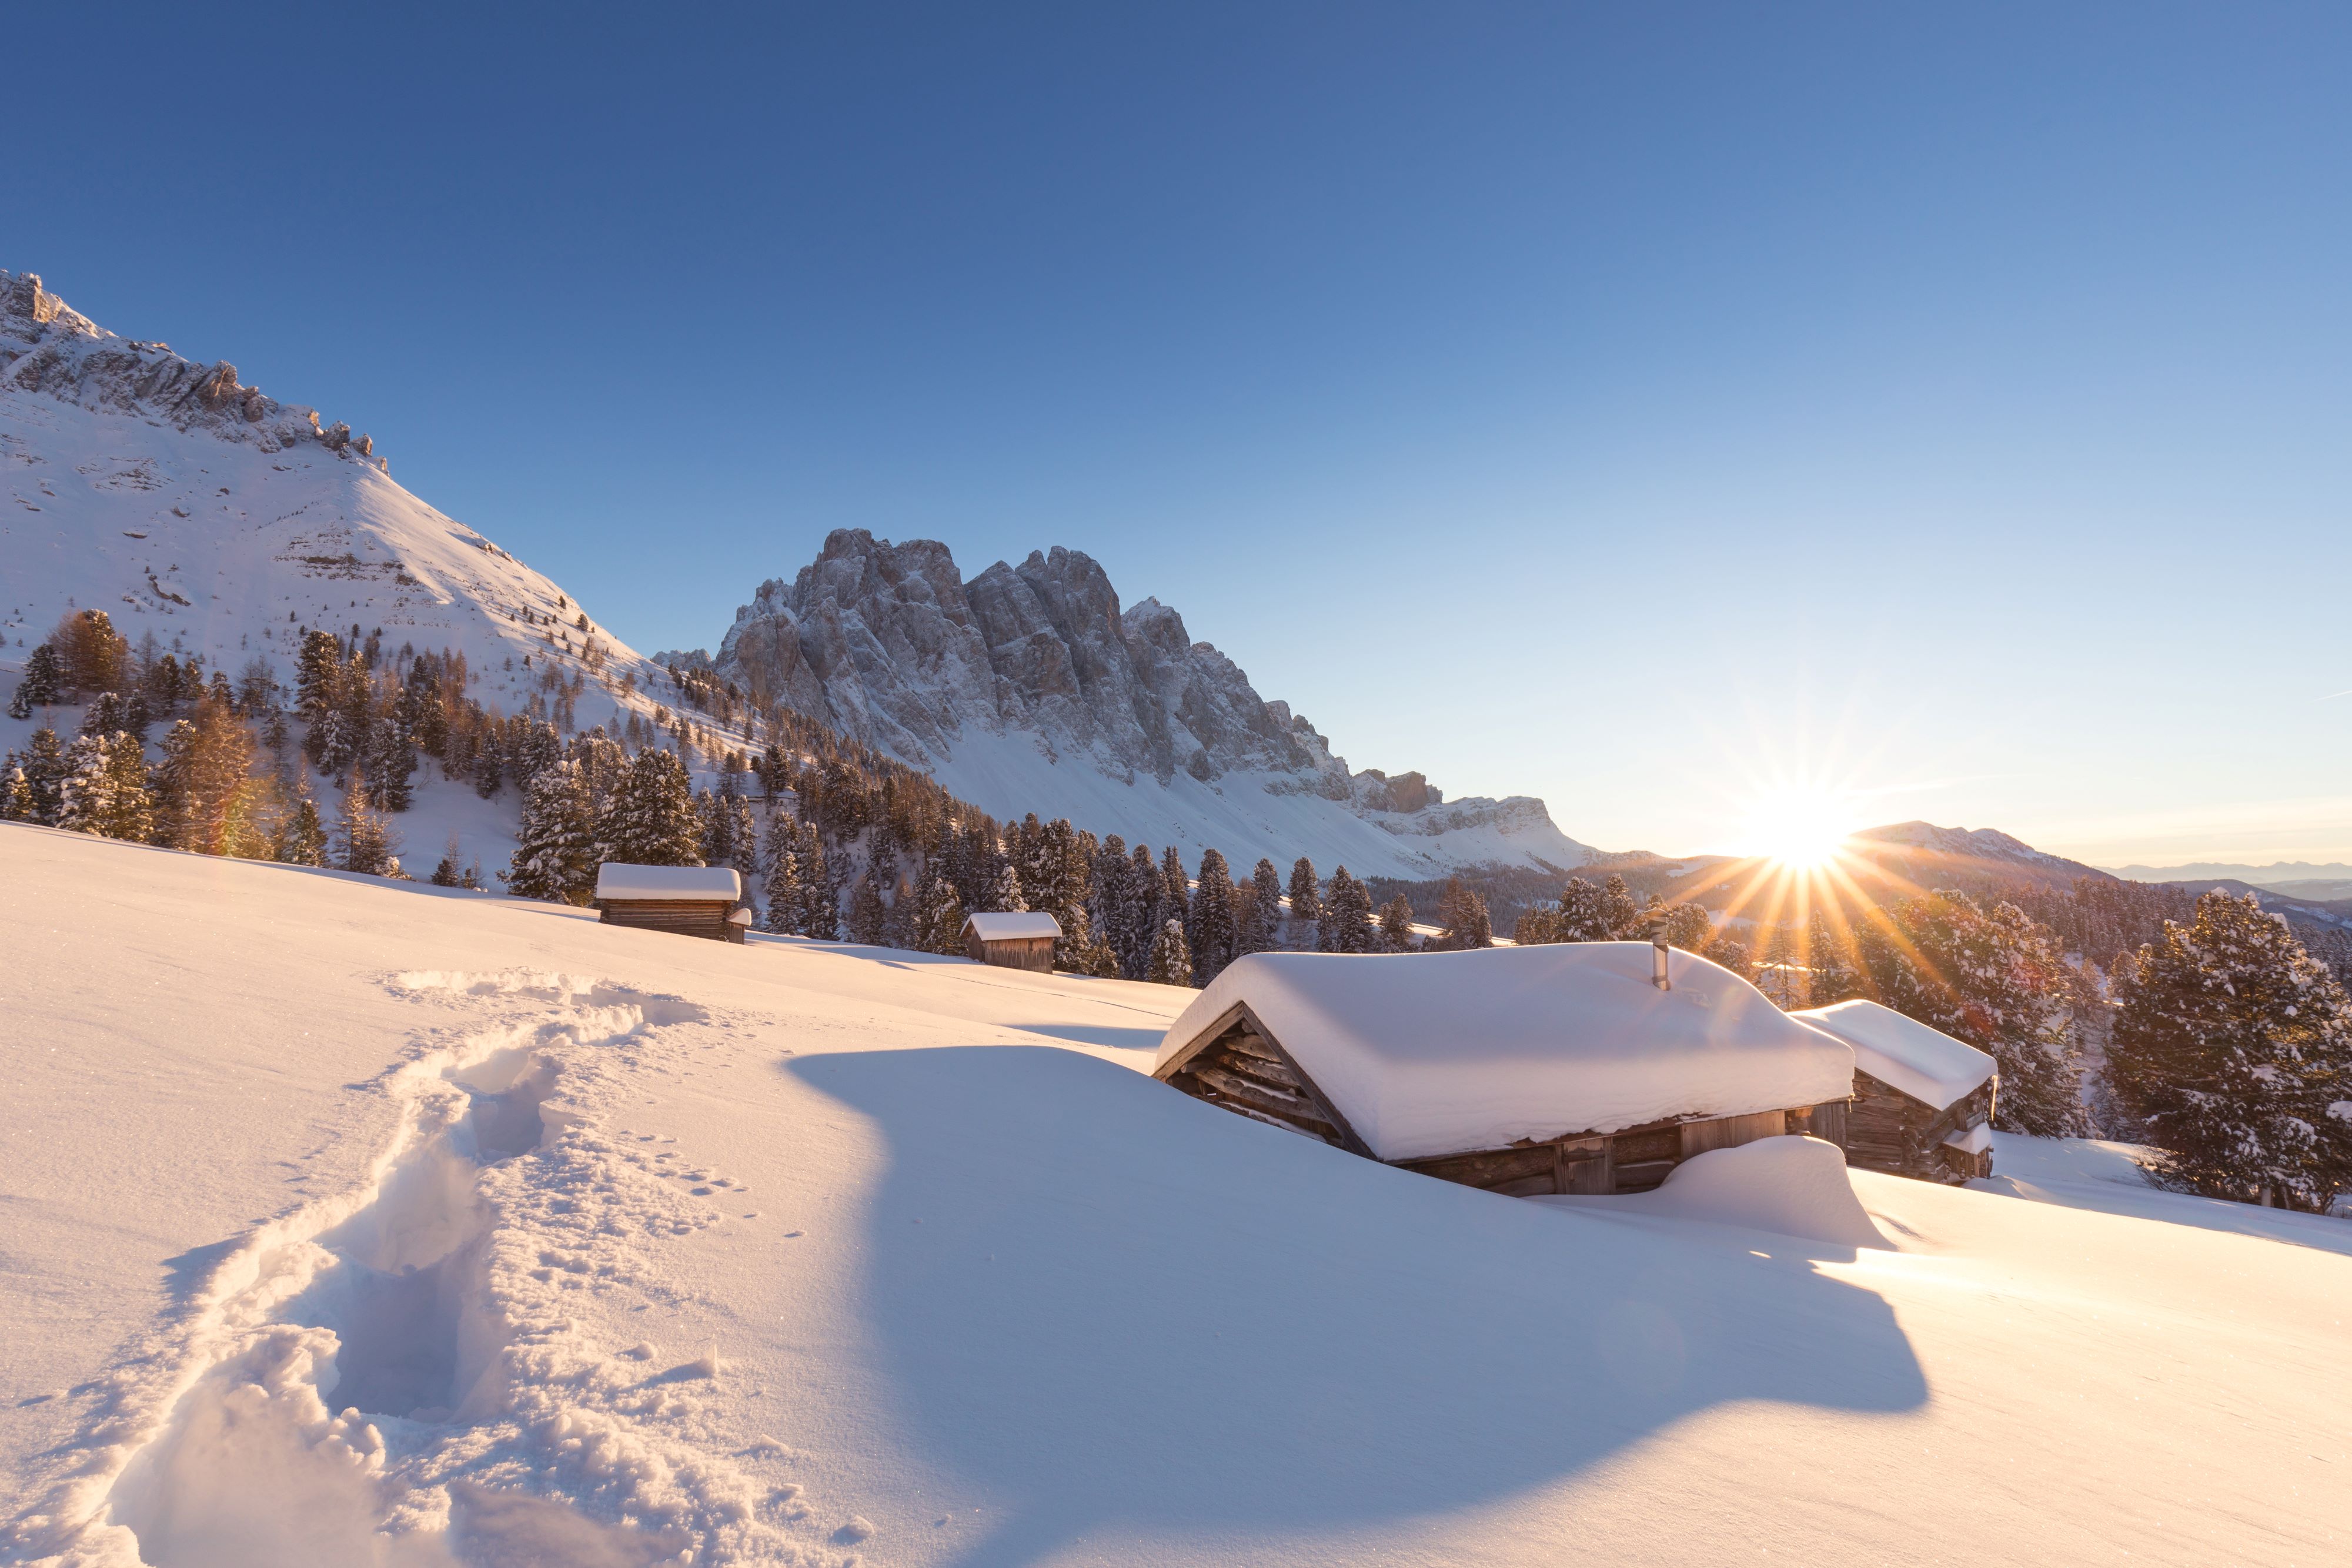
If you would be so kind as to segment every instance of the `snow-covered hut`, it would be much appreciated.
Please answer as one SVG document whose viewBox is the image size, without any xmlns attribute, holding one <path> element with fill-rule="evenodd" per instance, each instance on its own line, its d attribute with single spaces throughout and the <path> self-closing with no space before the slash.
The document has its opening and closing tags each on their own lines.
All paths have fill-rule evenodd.
<svg viewBox="0 0 2352 1568">
<path fill-rule="evenodd" d="M 734 868 L 657 866 L 604 862 L 599 869 L 594 899 L 604 924 L 646 928 L 741 944 L 749 923 L 748 912 L 738 909 L 741 900 L 741 876 Z"/>
<path fill-rule="evenodd" d="M 1842 1141 L 1854 1056 L 1839 1040 L 1794 1021 L 1744 979 L 1696 955 L 1671 953 L 1664 989 L 1654 983 L 1652 943 L 1549 944 L 1423 955 L 1371 956 L 1258 953 L 1234 961 L 1191 1005 L 1164 1036 L 1153 1075 L 1195 1097 L 1369 1157 L 1458 1183 L 1511 1195 L 1632 1192 L 1655 1186 L 1685 1157 L 1794 1131 Z"/>
<path fill-rule="evenodd" d="M 969 955 L 978 962 L 1048 973 L 1052 970 L 1054 945 L 1062 934 L 1056 918 L 1046 913 L 982 913 L 968 915 L 962 932 Z"/>
<path fill-rule="evenodd" d="M 1790 1015 L 1849 1045 L 1855 1058 L 1854 1100 L 1849 1110 L 1847 1146 L 1850 1165 L 1919 1178 L 1951 1183 L 1991 1175 L 1991 1121 L 1998 1088 L 1995 1059 L 1980 1050 L 1872 1000 L 1853 999 Z"/>
</svg>

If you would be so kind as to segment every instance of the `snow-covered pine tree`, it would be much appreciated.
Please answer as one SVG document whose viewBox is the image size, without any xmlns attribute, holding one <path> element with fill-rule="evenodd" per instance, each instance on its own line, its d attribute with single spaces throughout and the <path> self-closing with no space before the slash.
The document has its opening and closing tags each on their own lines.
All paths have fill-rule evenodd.
<svg viewBox="0 0 2352 1568">
<path fill-rule="evenodd" d="M 2324 1212 L 2352 1186 L 2352 1003 L 2333 976 L 2309 956 L 2282 919 L 2264 913 L 2252 894 L 2241 900 L 2217 889 L 2200 896 L 2192 923 L 2168 922 L 2162 938 L 2135 956 L 2108 1050 L 2108 1077 L 2118 1097 L 2167 1156 L 2169 1176 L 2209 1195 Z"/>
<path fill-rule="evenodd" d="M 1605 894 L 1601 887 L 1584 877 L 1570 877 L 1563 886 L 1556 918 L 1557 940 L 1566 942 L 1589 942 L 1609 940 L 1612 934 Z"/>
<path fill-rule="evenodd" d="M 562 760 L 543 770 L 526 793 L 518 846 L 501 879 L 517 896 L 584 905 L 593 896 L 597 867 L 597 852 L 583 770 L 576 762 Z"/>
<path fill-rule="evenodd" d="M 1316 928 L 1320 917 L 1321 906 L 1317 873 L 1310 859 L 1301 855 L 1294 863 L 1288 877 L 1289 920 L 1293 924 L 1285 932 L 1286 946 L 1296 948 L 1315 948 L 1320 946 L 1319 934 Z"/>
<path fill-rule="evenodd" d="M 1414 915 L 1410 902 L 1404 894 L 1399 893 L 1381 907 L 1378 917 L 1382 947 L 1391 952 L 1402 953 L 1412 950 Z"/>
<path fill-rule="evenodd" d="M 1189 930 L 1191 916 L 1191 895 L 1188 877 L 1177 848 L 1171 844 L 1164 851 L 1158 873 L 1160 898 L 1159 916 L 1162 921 L 1171 918 L 1184 921 Z"/>
<path fill-rule="evenodd" d="M 646 750 L 634 758 L 617 783 L 596 826 L 600 860 L 633 864 L 700 866 L 700 828 L 687 772 L 676 755 L 667 750 Z"/>
<path fill-rule="evenodd" d="M 30 790 L 18 755 L 11 750 L 0 763 L 0 821 L 23 821 L 30 820 L 31 804 Z"/>
<path fill-rule="evenodd" d="M 161 756 L 152 773 L 155 821 L 154 841 L 168 848 L 196 850 L 200 831 L 197 803 L 200 788 L 200 738 L 194 723 L 184 718 L 172 723 L 160 744 Z"/>
<path fill-rule="evenodd" d="M 1254 879 L 1235 883 L 1230 897 L 1234 925 L 1234 958 L 1268 950 L 1274 946 L 1273 924 L 1260 904 L 1258 885 Z"/>
<path fill-rule="evenodd" d="M 373 803 L 380 810 L 397 813 L 409 810 L 413 801 L 413 776 L 418 764 L 418 753 L 412 735 L 394 711 L 379 716 L 370 729 L 368 747 L 362 765 L 369 779 Z"/>
<path fill-rule="evenodd" d="M 720 799 L 707 789 L 693 793 L 699 840 L 699 852 L 705 865 L 731 864 L 734 822 L 731 815 L 722 811 Z"/>
<path fill-rule="evenodd" d="M 63 670 L 54 645 L 45 641 L 32 650 L 8 709 L 9 717 L 20 720 L 30 718 L 34 710 L 57 705 L 63 699 Z"/>
<path fill-rule="evenodd" d="M 1283 897 L 1284 890 L 1280 873 L 1269 857 L 1261 857 L 1253 871 L 1251 882 L 1255 889 L 1259 915 L 1265 925 L 1266 946 L 1270 949 L 1283 946 L 1285 941 Z"/>
<path fill-rule="evenodd" d="M 870 866 L 867 873 L 859 877 L 852 888 L 848 916 L 848 940 L 857 944 L 877 945 L 882 941 L 887 911 Z"/>
<path fill-rule="evenodd" d="M 1233 960 L 1235 936 L 1233 904 L 1233 887 L 1227 863 L 1220 852 L 1210 847 L 1202 851 L 1197 883 L 1193 894 L 1187 934 L 1193 970 L 1201 984 L 1206 986 Z"/>
<path fill-rule="evenodd" d="M 780 815 L 771 823 L 769 865 L 763 890 L 766 907 L 763 929 L 772 935 L 806 936 L 806 893 L 801 869 L 797 831 L 788 818 Z"/>
<path fill-rule="evenodd" d="M 1706 953 L 1714 940 L 1715 932 L 1711 917 L 1704 906 L 1694 903 L 1684 903 L 1664 907 L 1660 922 L 1669 946 L 1684 951 L 1698 954 Z"/>
<path fill-rule="evenodd" d="M 1153 983 L 1189 988 L 1194 985 L 1193 972 L 1182 924 L 1171 917 L 1163 923 L 1156 937 L 1149 957 L 1145 977 Z"/>
<path fill-rule="evenodd" d="M 101 836 L 112 810 L 110 761 L 105 740 L 96 734 L 81 734 L 68 749 L 57 826 L 67 831 Z"/>
<path fill-rule="evenodd" d="M 813 824 L 807 828 L 804 840 L 803 935 L 814 939 L 831 941 L 839 940 L 839 885 L 836 870 L 824 849 L 821 834 Z"/>
<path fill-rule="evenodd" d="M 398 870 L 396 851 L 390 832 L 380 815 L 368 804 L 363 779 L 355 773 L 344 789 L 339 812 L 336 850 L 338 869 L 367 874 L 390 875 Z"/>
<path fill-rule="evenodd" d="M 296 713 L 314 726 L 325 714 L 342 706 L 341 677 L 344 669 L 340 643 L 334 635 L 322 630 L 306 632 L 297 655 Z"/>
<path fill-rule="evenodd" d="M 935 880 L 926 922 L 929 936 L 929 951 L 940 955 L 960 956 L 967 951 L 962 933 L 966 919 L 966 913 L 954 883 L 942 876 Z"/>
<path fill-rule="evenodd" d="M 1009 859 L 999 870 L 988 901 L 989 913 L 1013 913 L 1026 912 L 1029 907 L 1017 870 Z"/>
<path fill-rule="evenodd" d="M 110 737 L 88 736 L 78 738 L 68 754 L 69 770 L 63 784 L 59 828 L 142 843 L 152 835 L 153 817 L 143 750 L 133 734 L 119 730 Z"/>
<path fill-rule="evenodd" d="M 459 837 L 454 829 L 447 837 L 444 853 L 427 880 L 432 885 L 453 888 L 466 885 Z"/>
<path fill-rule="evenodd" d="M 1450 950 L 1464 950 L 1493 946 L 1491 919 L 1484 898 L 1457 876 L 1450 876 L 1441 895 L 1440 918 L 1444 929 L 1440 945 Z"/>
<path fill-rule="evenodd" d="M 1318 923 L 1318 950 L 1333 953 L 1361 954 L 1375 950 L 1370 898 L 1367 888 L 1342 866 L 1335 868 Z"/>
<path fill-rule="evenodd" d="M 902 877 L 885 912 L 882 938 L 885 945 L 898 949 L 919 951 L 926 949 L 919 925 L 919 915 L 929 907 L 919 895 L 918 887 L 908 886 Z"/>
<path fill-rule="evenodd" d="M 1990 914 L 1965 893 L 1940 891 L 1927 896 L 1900 901 L 1867 915 L 1856 932 L 1854 950 L 1872 998 L 1992 1054 L 2001 1074 L 1994 1123 L 1999 1130 L 2041 1136 L 2074 1135 L 2088 1129 L 2079 1093 L 2080 1055 L 2073 1027 L 2073 981 L 2049 933 L 2011 904 L 2000 903 Z"/>
<path fill-rule="evenodd" d="M 1600 913 L 1606 934 L 1597 940 L 1621 940 L 1647 936 L 1643 929 L 1644 909 L 1636 902 L 1622 874 L 1612 873 L 1601 885 Z"/>
<path fill-rule="evenodd" d="M 1161 923 L 1159 913 L 1161 904 L 1156 862 L 1147 844 L 1138 842 L 1129 852 L 1128 879 L 1130 899 L 1116 937 L 1123 976 L 1139 981 L 1149 974 L 1151 949 Z"/>
<path fill-rule="evenodd" d="M 753 893 L 761 884 L 761 861 L 758 829 L 750 800 L 743 794 L 730 790 L 721 795 L 722 813 L 730 819 L 729 835 L 732 844 L 732 855 L 723 863 L 732 866 L 740 875 L 746 905 L 753 902 Z"/>
<path fill-rule="evenodd" d="M 326 863 L 328 837 L 314 801 L 305 793 L 299 796 L 282 821 L 271 848 L 270 858 L 282 863 L 322 868 Z"/>
<path fill-rule="evenodd" d="M 26 782 L 26 820 L 40 825 L 57 826 L 63 805 L 63 782 L 69 769 L 65 748 L 53 728 L 46 723 L 32 734 L 20 761 Z"/>
<path fill-rule="evenodd" d="M 1098 937 L 1115 952 L 1123 968 L 1127 946 L 1126 933 L 1133 918 L 1131 907 L 1134 898 L 1131 864 L 1124 836 L 1112 833 L 1103 841 L 1095 858 L 1088 907 L 1095 916 Z"/>
</svg>

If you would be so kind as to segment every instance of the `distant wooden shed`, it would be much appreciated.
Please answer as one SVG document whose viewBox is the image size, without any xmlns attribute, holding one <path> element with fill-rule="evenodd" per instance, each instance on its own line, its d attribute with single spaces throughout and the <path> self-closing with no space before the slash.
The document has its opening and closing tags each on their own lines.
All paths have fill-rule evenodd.
<svg viewBox="0 0 2352 1568">
<path fill-rule="evenodd" d="M 983 913 L 968 915 L 962 933 L 970 956 L 982 963 L 1043 972 L 1052 972 L 1055 944 L 1062 933 L 1055 915 L 1043 913 Z"/>
<path fill-rule="evenodd" d="M 1999 1083 L 1994 1058 L 1979 1050 L 1874 1001 L 1853 999 L 1790 1015 L 1845 1042 L 1853 1051 L 1855 1097 L 1848 1112 L 1848 1161 L 1853 1166 L 1952 1185 L 1992 1174 L 1991 1127 Z"/>
<path fill-rule="evenodd" d="M 750 923 L 749 911 L 738 909 L 741 899 L 741 875 L 733 868 L 653 866 L 605 862 L 600 866 L 594 900 L 603 924 L 638 927 L 741 944 Z"/>
<path fill-rule="evenodd" d="M 1707 1151 L 1796 1132 L 1841 1142 L 1854 1058 L 1843 1043 L 1791 1020 L 1746 980 L 1699 956 L 1675 952 L 1665 987 L 1657 986 L 1652 943 L 1562 944 L 1405 956 L 1253 954 L 1231 964 L 1166 1033 L 1153 1076 L 1220 1108 L 1399 1167 L 1510 1196 L 1629 1193 L 1656 1187 L 1681 1161 Z"/>
</svg>

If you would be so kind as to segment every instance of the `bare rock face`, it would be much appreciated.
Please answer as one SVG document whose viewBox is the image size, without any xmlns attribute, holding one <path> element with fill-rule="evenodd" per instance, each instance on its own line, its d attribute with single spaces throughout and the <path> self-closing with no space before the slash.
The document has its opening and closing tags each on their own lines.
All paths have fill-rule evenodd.
<svg viewBox="0 0 2352 1568">
<path fill-rule="evenodd" d="M 1211 645 L 1192 642 L 1178 613 L 1150 599 L 1125 611 L 1098 562 L 1064 548 L 1032 554 L 1017 567 L 1000 561 L 966 583 L 944 544 L 922 539 L 898 545 L 850 528 L 829 535 L 819 558 L 789 585 L 771 580 L 738 614 L 714 664 L 760 702 L 779 701 L 922 767 L 946 760 L 966 731 L 1031 733 L 1055 761 L 1084 759 L 1115 779 L 1149 775 L 1165 784 L 1181 769 L 1205 782 L 1239 768 L 1297 774 L 1318 793 L 1349 799 L 1347 770 L 1307 724 L 1258 696 L 1241 670 Z"/>
<path fill-rule="evenodd" d="M 1242 670 L 1213 645 L 1192 640 L 1177 611 L 1150 598 L 1125 608 L 1098 562 L 1062 547 L 991 566 L 966 582 L 945 545 L 926 539 L 893 544 L 856 528 L 831 533 L 817 559 L 792 581 L 765 581 L 726 634 L 715 661 L 698 652 L 656 656 L 662 663 L 711 668 L 761 704 L 781 703 L 925 769 L 945 768 L 982 737 L 1027 742 L 1052 765 L 1089 768 L 1124 784 L 1189 778 L 1221 792 L 1230 774 L 1273 796 L 1317 796 L 1410 846 L 1454 833 L 1519 835 L 1570 864 L 1584 852 L 1557 832 L 1540 800 L 1447 801 L 1419 772 L 1352 774 L 1313 726 L 1281 702 L 1263 699 Z"/>
<path fill-rule="evenodd" d="M 184 430 L 200 428 L 273 452 L 299 441 L 320 441 L 336 452 L 349 451 L 382 468 L 366 438 L 349 442 L 347 427 L 338 425 L 342 440 L 320 432 L 317 414 L 309 408 L 280 402 L 241 382 L 236 367 L 223 361 L 205 367 L 173 353 L 166 344 L 121 340 L 47 293 L 39 276 L 0 271 L 0 390 L 39 392 L 81 407 L 160 418 Z"/>
</svg>

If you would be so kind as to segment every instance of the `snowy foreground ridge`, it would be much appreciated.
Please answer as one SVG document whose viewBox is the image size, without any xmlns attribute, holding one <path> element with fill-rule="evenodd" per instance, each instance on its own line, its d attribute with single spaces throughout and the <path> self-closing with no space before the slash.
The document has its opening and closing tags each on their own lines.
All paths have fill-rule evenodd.
<svg viewBox="0 0 2352 1568">
<path fill-rule="evenodd" d="M 2003 1139 L 1995 1179 L 1959 1190 L 1840 1170 L 1820 1145 L 1787 1138 L 1705 1156 L 1643 1198 L 1525 1202 L 1412 1176 L 1216 1111 L 1148 1079 L 1153 1048 L 1193 993 L 757 936 L 745 947 L 597 925 L 586 912 L 0 826 L 1 1250 L 0 1558 L 92 1564 L 1360 1563 L 2105 1562 L 2333 1563 L 2352 1558 L 2352 1225 L 2156 1193 L 2110 1147 Z"/>
</svg>

